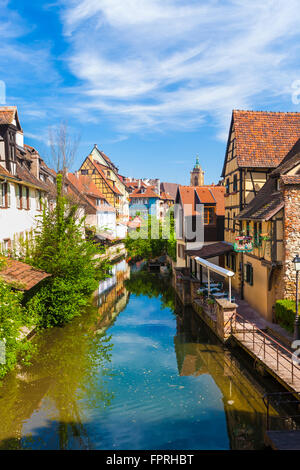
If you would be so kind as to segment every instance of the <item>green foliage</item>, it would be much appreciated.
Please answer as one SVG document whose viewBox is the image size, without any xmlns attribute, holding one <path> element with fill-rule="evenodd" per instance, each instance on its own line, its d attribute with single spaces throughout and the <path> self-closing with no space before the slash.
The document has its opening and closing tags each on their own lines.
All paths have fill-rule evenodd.
<svg viewBox="0 0 300 470">
<path fill-rule="evenodd" d="M 173 260 L 176 260 L 176 241 L 174 225 L 174 216 L 172 211 L 165 218 L 164 224 L 153 216 L 149 216 L 147 220 L 144 220 L 140 228 L 139 228 L 134 232 L 130 232 L 125 240 L 125 244 L 128 254 L 128 259 L 137 260 L 143 259 L 148 260 L 167 253 Z"/>
<path fill-rule="evenodd" d="M 9 371 L 13 369 L 19 357 L 22 356 L 24 362 L 27 360 L 30 346 L 26 339 L 20 341 L 20 328 L 24 326 L 29 326 L 33 324 L 33 319 L 26 315 L 25 311 L 21 304 L 22 298 L 22 293 L 14 291 L 14 290 L 2 281 L 0 279 L 0 341 L 5 343 L 5 363 L 0 365 L 0 379 Z"/>
<path fill-rule="evenodd" d="M 96 289 L 99 278 L 105 277 L 105 271 L 108 265 L 104 262 L 99 262 L 100 249 L 84 236 L 84 219 L 79 220 L 77 215 L 78 207 L 69 203 L 62 193 L 62 175 L 57 176 L 57 192 L 56 205 L 54 210 L 45 207 L 35 232 L 34 246 L 30 250 L 26 250 L 26 261 L 35 267 L 45 271 L 53 276 L 46 280 L 38 291 L 34 292 L 32 296 L 26 299 L 26 305 L 30 314 L 36 313 L 40 318 L 40 326 L 47 327 L 67 323 L 80 314 L 83 307 L 88 304 L 90 294 Z"/>
<path fill-rule="evenodd" d="M 296 307 L 295 301 L 287 299 L 282 299 L 284 300 L 277 300 L 275 304 L 275 316 L 278 323 L 284 328 L 290 332 L 293 332 L 295 319 Z"/>
</svg>

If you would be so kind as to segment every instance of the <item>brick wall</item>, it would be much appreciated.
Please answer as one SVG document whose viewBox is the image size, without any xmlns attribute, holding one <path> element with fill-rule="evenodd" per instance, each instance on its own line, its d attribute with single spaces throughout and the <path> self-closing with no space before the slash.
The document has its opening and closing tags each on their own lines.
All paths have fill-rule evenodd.
<svg viewBox="0 0 300 470">
<path fill-rule="evenodd" d="M 283 283 L 283 294 L 284 298 L 295 298 L 295 283 L 296 275 L 293 260 L 296 253 L 300 254 L 300 184 L 286 184 L 281 178 L 281 190 L 283 194 L 285 208 L 284 211 L 284 248 L 285 256 L 282 275 Z"/>
</svg>

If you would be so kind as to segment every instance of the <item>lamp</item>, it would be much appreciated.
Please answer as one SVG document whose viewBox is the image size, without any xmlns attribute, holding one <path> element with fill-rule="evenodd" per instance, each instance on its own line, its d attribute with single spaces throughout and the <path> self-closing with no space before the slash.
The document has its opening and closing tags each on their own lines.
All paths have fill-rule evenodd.
<svg viewBox="0 0 300 470">
<path fill-rule="evenodd" d="M 293 261 L 295 267 L 296 275 L 296 311 L 294 329 L 294 340 L 299 340 L 300 338 L 300 320 L 298 312 L 298 302 L 299 304 L 298 297 L 298 279 L 300 268 L 300 258 L 298 254 L 297 253 Z"/>
</svg>

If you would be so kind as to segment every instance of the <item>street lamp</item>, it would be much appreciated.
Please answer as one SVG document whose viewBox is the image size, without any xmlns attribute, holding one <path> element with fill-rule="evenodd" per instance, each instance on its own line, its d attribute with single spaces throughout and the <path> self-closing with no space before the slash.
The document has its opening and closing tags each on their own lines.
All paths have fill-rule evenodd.
<svg viewBox="0 0 300 470">
<path fill-rule="evenodd" d="M 300 268 L 300 258 L 298 254 L 297 253 L 295 257 L 293 260 L 294 266 L 295 264 L 296 276 L 296 311 L 294 329 L 294 340 L 299 340 L 300 338 L 300 320 L 298 312 L 298 279 Z"/>
</svg>

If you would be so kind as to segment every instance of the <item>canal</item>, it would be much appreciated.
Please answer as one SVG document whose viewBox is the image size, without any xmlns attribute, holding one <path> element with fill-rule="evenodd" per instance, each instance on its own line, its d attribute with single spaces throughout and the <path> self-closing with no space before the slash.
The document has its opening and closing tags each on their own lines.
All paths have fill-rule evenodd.
<svg viewBox="0 0 300 470">
<path fill-rule="evenodd" d="M 172 449 L 176 450 L 213 449 L 263 449 L 263 433 L 265 422 L 265 409 L 261 399 L 266 387 L 237 355 L 224 348 L 193 312 L 182 308 L 177 302 L 169 280 L 137 270 L 131 272 L 124 260 L 113 266 L 113 276 L 100 284 L 98 291 L 94 295 L 92 307 L 70 325 L 42 332 L 33 339 L 35 351 L 30 365 L 21 365 L 4 379 L 0 389 L 0 449 Z"/>
</svg>

